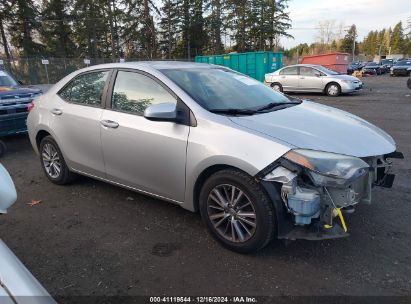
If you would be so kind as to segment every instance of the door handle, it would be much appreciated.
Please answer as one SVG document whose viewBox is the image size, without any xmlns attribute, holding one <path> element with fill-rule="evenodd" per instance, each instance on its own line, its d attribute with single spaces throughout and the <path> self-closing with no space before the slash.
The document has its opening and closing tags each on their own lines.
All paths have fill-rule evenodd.
<svg viewBox="0 0 411 304">
<path fill-rule="evenodd" d="M 103 120 L 99 122 L 101 123 L 103 127 L 111 128 L 116 129 L 114 128 L 118 128 L 119 124 L 117 122 L 109 120 Z"/>
<path fill-rule="evenodd" d="M 50 110 L 51 113 L 55 115 L 61 115 L 63 113 L 60 109 L 54 108 Z"/>
<path fill-rule="evenodd" d="M 305 79 L 305 77 L 300 77 L 300 79 Z"/>
<path fill-rule="evenodd" d="M 281 76 L 281 78 L 286 78 L 286 76 Z"/>
</svg>

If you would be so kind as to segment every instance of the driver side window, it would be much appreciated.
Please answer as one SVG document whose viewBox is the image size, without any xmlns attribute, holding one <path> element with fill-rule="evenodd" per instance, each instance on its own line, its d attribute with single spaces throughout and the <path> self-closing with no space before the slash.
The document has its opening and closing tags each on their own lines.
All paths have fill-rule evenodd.
<svg viewBox="0 0 411 304">
<path fill-rule="evenodd" d="M 123 112 L 142 115 L 147 107 L 153 104 L 164 103 L 173 103 L 177 104 L 176 98 L 169 93 L 163 86 L 153 79 L 140 73 L 124 71 L 118 71 L 113 90 L 111 109 Z"/>
</svg>

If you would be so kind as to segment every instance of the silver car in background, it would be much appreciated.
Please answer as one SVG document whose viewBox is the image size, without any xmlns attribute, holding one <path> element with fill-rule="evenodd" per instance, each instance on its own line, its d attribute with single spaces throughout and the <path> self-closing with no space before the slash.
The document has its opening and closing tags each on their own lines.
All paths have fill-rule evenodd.
<svg viewBox="0 0 411 304">
<path fill-rule="evenodd" d="M 320 65 L 304 64 L 298 64 L 285 67 L 274 72 L 265 75 L 265 83 L 275 90 L 282 92 L 319 92 L 327 94 L 329 96 L 337 96 L 343 93 L 350 93 L 358 91 L 362 89 L 363 83 L 357 78 L 353 76 L 341 74 L 332 70 L 326 68 Z"/>
<path fill-rule="evenodd" d="M 318 239 L 339 237 L 348 235 L 342 212 L 351 212 L 356 204 L 371 203 L 371 188 L 375 185 L 390 187 L 395 176 L 386 172 L 391 165 L 390 158 L 398 157 L 395 142 L 387 133 L 360 118 L 348 113 L 322 105 L 285 96 L 255 80 L 224 67 L 205 64 L 177 62 L 129 62 L 94 66 L 77 71 L 66 77 L 35 101 L 28 118 L 28 125 L 30 140 L 48 180 L 56 184 L 67 184 L 79 174 L 88 176 L 175 203 L 190 211 L 199 211 L 213 237 L 230 249 L 241 252 L 250 252 L 265 247 L 273 237 L 285 239 Z"/>
</svg>

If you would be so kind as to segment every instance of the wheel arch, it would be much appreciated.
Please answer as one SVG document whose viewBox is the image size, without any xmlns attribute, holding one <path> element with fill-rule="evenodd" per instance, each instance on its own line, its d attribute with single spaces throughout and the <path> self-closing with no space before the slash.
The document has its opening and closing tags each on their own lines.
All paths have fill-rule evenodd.
<svg viewBox="0 0 411 304">
<path fill-rule="evenodd" d="M 199 198 L 202 186 L 209 177 L 218 172 L 227 169 L 233 169 L 241 171 L 247 174 L 249 174 L 239 168 L 230 165 L 224 164 L 216 164 L 208 167 L 203 170 L 199 175 L 195 182 L 193 190 L 193 207 L 195 212 L 198 212 L 199 208 Z"/>
<path fill-rule="evenodd" d="M 49 132 L 43 129 L 42 129 L 38 131 L 35 137 L 35 140 L 37 149 L 39 149 L 40 145 L 41 142 L 44 137 L 48 136 L 52 136 Z"/>
<path fill-rule="evenodd" d="M 283 92 L 284 89 L 281 83 L 277 81 L 275 81 L 271 83 L 270 86 L 273 90 L 274 89 L 274 85 L 279 85 L 280 89 L 280 92 Z"/>
</svg>

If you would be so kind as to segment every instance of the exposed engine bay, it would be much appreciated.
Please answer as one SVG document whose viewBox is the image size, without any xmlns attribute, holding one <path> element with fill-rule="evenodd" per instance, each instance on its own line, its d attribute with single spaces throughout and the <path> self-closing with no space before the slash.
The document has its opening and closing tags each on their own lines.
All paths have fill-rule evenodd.
<svg viewBox="0 0 411 304">
<path fill-rule="evenodd" d="M 392 187 L 395 175 L 390 173 L 392 165 L 390 158 L 403 158 L 402 153 L 395 152 L 385 155 L 362 158 L 351 158 L 347 164 L 339 160 L 336 166 L 340 165 L 344 169 L 335 174 L 327 174 L 317 171 L 317 167 L 311 165 L 312 155 L 307 154 L 309 156 L 305 159 L 300 158 L 302 154 L 295 153 L 281 158 L 271 166 L 269 173 L 262 177 L 263 181 L 275 182 L 281 184 L 281 199 L 287 212 L 291 215 L 294 227 L 298 228 L 304 233 L 291 233 L 287 238 L 294 239 L 301 238 L 314 239 L 306 230 L 301 230 L 302 227 L 311 228 L 311 232 L 317 233 L 321 240 L 320 234 L 325 234 L 329 237 L 339 237 L 347 235 L 347 226 L 343 214 L 353 213 L 357 204 L 370 204 L 372 200 L 372 190 L 373 186 Z"/>
</svg>

